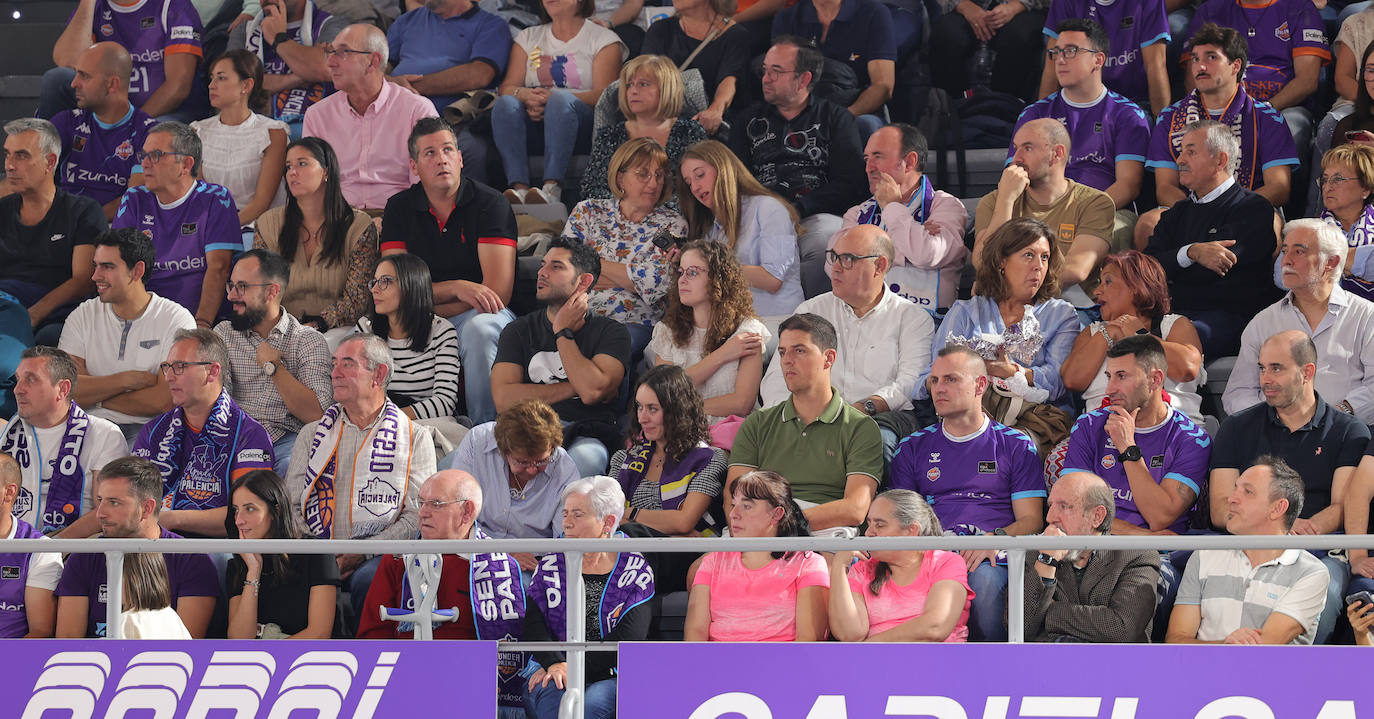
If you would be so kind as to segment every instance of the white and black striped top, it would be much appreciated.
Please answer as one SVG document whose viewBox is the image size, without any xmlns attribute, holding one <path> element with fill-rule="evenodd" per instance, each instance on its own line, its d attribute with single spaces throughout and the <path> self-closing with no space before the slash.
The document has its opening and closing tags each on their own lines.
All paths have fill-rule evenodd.
<svg viewBox="0 0 1374 719">
<path fill-rule="evenodd" d="M 389 394 L 403 395 L 418 400 L 412 405 L 417 419 L 423 419 L 453 416 L 457 408 L 460 366 L 457 333 L 449 321 L 436 315 L 433 320 L 428 346 L 420 353 L 410 349 L 410 339 L 386 339 L 397 368 L 387 388 Z M 372 333 L 371 321 L 364 316 L 357 321 L 358 331 Z"/>
</svg>

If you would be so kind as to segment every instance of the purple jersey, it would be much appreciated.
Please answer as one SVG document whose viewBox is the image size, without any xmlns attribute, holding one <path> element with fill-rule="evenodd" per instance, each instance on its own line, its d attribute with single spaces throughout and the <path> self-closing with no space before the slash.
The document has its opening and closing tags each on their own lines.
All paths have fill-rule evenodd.
<svg viewBox="0 0 1374 719">
<path fill-rule="evenodd" d="M 301 120 L 308 108 L 335 90 L 331 82 L 310 82 L 275 93 L 270 97 L 270 108 L 275 119 L 288 122 Z M 293 40 L 304 46 L 314 46 L 332 38 L 321 38 L 326 21 L 332 16 L 311 2 L 305 4 L 306 17 L 302 21 L 289 23 L 286 31 Z M 258 24 L 261 16 L 250 21 L 250 29 L 246 36 L 246 49 L 257 55 L 263 63 L 265 75 L 285 75 L 293 73 L 291 69 L 272 47 L 266 45 Z"/>
<path fill-rule="evenodd" d="M 1255 98 L 1267 101 L 1281 90 L 1294 76 L 1294 58 L 1304 55 L 1317 56 L 1325 65 L 1333 59 L 1324 33 L 1325 26 L 1320 14 L 1311 0 L 1275 0 L 1262 8 L 1242 8 L 1237 0 L 1210 0 L 1197 9 L 1186 34 L 1190 37 L 1205 23 L 1210 22 L 1237 30 L 1248 45 L 1248 58 L 1244 81 L 1247 92 Z"/>
<path fill-rule="evenodd" d="M 1200 93 L 1192 91 L 1161 113 L 1152 132 L 1146 166 L 1150 171 L 1161 167 L 1176 170 L 1185 126 L 1199 119 L 1214 119 L 1230 127 L 1240 146 L 1239 165 L 1235 173 L 1237 183 L 1253 192 L 1263 186 L 1263 170 L 1282 165 L 1299 166 L 1295 142 L 1283 117 L 1268 104 L 1250 97 L 1243 88 L 1238 88 L 1229 105 L 1217 115 L 1202 106 Z"/>
<path fill-rule="evenodd" d="M 235 204 L 228 190 L 221 186 L 197 180 L 187 196 L 167 207 L 161 206 L 154 194 L 143 185 L 127 192 L 111 225 L 115 229 L 129 227 L 139 229 L 153 241 L 157 256 L 146 289 L 176 302 L 194 313 L 199 307 L 207 265 L 206 253 L 216 250 L 242 251 L 243 242 Z"/>
<path fill-rule="evenodd" d="M 1115 163 L 1123 161 L 1145 162 L 1144 150 L 1149 144 L 1151 129 L 1146 115 L 1134 102 L 1108 89 L 1099 100 L 1090 106 L 1079 106 L 1064 98 L 1062 92 L 1056 92 L 1028 106 L 1018 118 L 1017 129 L 1030 120 L 1049 117 L 1059 120 L 1069 131 L 1071 138 L 1070 158 L 1066 171 L 1067 178 L 1102 191 L 1115 182 Z M 1015 152 L 1014 144 L 1008 151 L 1008 164 Z"/>
<path fill-rule="evenodd" d="M 1211 439 L 1205 431 L 1176 409 L 1170 408 L 1167 419 L 1156 427 L 1135 430 L 1135 440 L 1152 477 L 1157 484 L 1170 479 L 1183 484 L 1198 496 L 1207 476 L 1211 451 Z M 1114 447 L 1104 425 L 1112 413 L 1107 407 L 1081 415 L 1075 423 L 1060 476 L 1075 472 L 1091 472 L 1101 477 L 1113 488 L 1116 498 L 1116 517 L 1142 528 L 1150 527 L 1135 503 L 1128 478 L 1119 456 L 1119 448 Z M 1188 517 L 1186 512 L 1167 528 L 1179 534 L 1187 529 Z"/>
<path fill-rule="evenodd" d="M 57 597 L 80 596 L 89 598 L 86 637 L 104 637 L 106 633 L 106 612 L 107 580 L 105 556 L 100 554 L 72 554 L 68 558 L 55 593 Z M 165 552 L 163 556 L 166 562 L 171 596 L 171 606 L 175 609 L 180 597 L 220 597 L 218 575 L 212 562 L 206 554 Z M 181 536 L 162 528 L 160 539 L 179 539 Z"/>
<path fill-rule="evenodd" d="M 947 534 L 966 535 L 988 533 L 1011 524 L 1016 520 L 1011 504 L 1016 499 L 1046 497 L 1043 469 L 1035 445 L 1024 433 L 988 419 L 983 429 L 968 438 L 953 439 L 944 432 L 941 422 L 914 433 L 902 440 L 891 462 L 890 487 L 916 491 L 927 498 Z"/>
<path fill-rule="evenodd" d="M 1103 83 L 1112 90 L 1140 104 L 1148 105 L 1149 95 L 1147 74 L 1141 50 L 1151 44 L 1170 41 L 1170 33 L 1163 0 L 1054 0 L 1050 5 L 1046 23 L 1043 30 L 1044 34 L 1052 38 L 1058 38 L 1056 28 L 1060 22 L 1070 19 L 1089 19 L 1102 26 L 1110 40 L 1110 49 L 1102 74 Z"/>
<path fill-rule="evenodd" d="M 164 56 L 186 52 L 197 58 L 202 58 L 202 23 L 190 0 L 142 0 L 125 6 L 108 0 L 96 0 L 92 32 L 93 42 L 115 41 L 129 52 L 134 64 L 129 84 L 129 97 L 135 106 L 142 107 L 148 99 L 165 81 Z"/>
<path fill-rule="evenodd" d="M 59 113 L 51 119 L 62 140 L 63 156 L 60 165 L 59 180 L 63 188 L 71 194 L 89 196 L 102 206 L 126 192 L 131 174 L 143 172 L 135 155 L 143 146 L 148 130 L 158 122 L 131 104 L 128 113 L 118 122 L 108 126 L 87 110 L 76 109 Z"/>
</svg>

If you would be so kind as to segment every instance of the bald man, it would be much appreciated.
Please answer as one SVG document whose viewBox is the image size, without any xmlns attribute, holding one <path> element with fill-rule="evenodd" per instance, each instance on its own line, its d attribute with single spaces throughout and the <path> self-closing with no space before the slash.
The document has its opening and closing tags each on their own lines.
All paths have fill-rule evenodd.
<svg viewBox="0 0 1374 719">
<path fill-rule="evenodd" d="M 58 177 L 61 188 L 72 194 L 89 197 L 103 206 L 107 221 L 114 218 L 121 197 L 128 188 L 143 184 L 143 170 L 136 157 L 156 119 L 132 104 L 129 94 L 129 83 L 133 65 L 129 54 L 119 43 L 103 42 L 92 45 L 82 52 L 77 60 L 71 84 L 78 108 L 61 112 L 50 118 L 63 142 Z"/>
<path fill-rule="evenodd" d="M 390 197 L 418 182 L 419 177 L 412 172 L 406 140 L 418 119 L 437 116 L 434 104 L 422 96 L 386 79 L 390 51 L 385 34 L 373 25 L 354 23 L 336 35 L 327 62 L 331 80 L 338 91 L 313 105 L 304 113 L 303 134 L 326 140 L 338 155 L 342 192 L 351 206 L 380 215 Z"/>
<path fill-rule="evenodd" d="M 1128 238 L 1122 237 L 1116 246 L 1112 245 L 1115 205 L 1109 194 L 1069 179 L 1065 175 L 1070 153 L 1071 139 L 1063 124 L 1056 119 L 1043 118 L 1026 122 L 1014 133 L 1011 163 L 1004 169 L 996 189 L 981 199 L 976 210 L 973 265 L 980 268 L 982 249 L 989 236 L 1009 220 L 1019 217 L 1033 217 L 1046 223 L 1056 235 L 1063 262 L 1059 278 L 1063 297 L 1078 307 L 1089 307 L 1096 303 L 1090 298 L 1098 283 L 1100 262 L 1108 253 L 1129 249 Z"/>
<path fill-rule="evenodd" d="M 63 564 L 61 554 L 30 554 L 14 552 L 0 554 L 0 565 L 6 570 L 0 576 L 0 638 L 37 637 L 53 637 L 57 607 L 54 592 L 61 577 Z M 43 538 L 43 533 L 11 514 L 22 485 L 21 469 L 15 459 L 8 454 L 0 454 L 0 539 Z"/>
</svg>

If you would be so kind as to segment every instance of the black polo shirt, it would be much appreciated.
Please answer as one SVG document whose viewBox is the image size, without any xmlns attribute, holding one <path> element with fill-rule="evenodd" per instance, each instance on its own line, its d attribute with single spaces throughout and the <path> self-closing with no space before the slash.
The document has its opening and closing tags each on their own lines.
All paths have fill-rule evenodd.
<svg viewBox="0 0 1374 719">
<path fill-rule="evenodd" d="M 1313 419 L 1296 431 L 1290 432 L 1267 403 L 1262 402 L 1227 418 L 1218 430 L 1211 458 L 1212 469 L 1228 468 L 1243 472 L 1261 455 L 1272 455 L 1282 458 L 1300 474 L 1305 483 L 1305 497 L 1301 517 L 1308 518 L 1330 506 L 1333 475 L 1337 468 L 1357 466 L 1369 445 L 1370 435 L 1368 427 L 1353 417 L 1329 405 L 1317 394 Z"/>
<path fill-rule="evenodd" d="M 493 244 L 515 247 L 517 234 L 515 218 L 508 201 L 492 187 L 464 177 L 460 182 L 454 207 L 442 223 L 432 210 L 421 183 L 417 183 L 389 198 L 385 207 L 380 249 L 384 251 L 398 249 L 417 255 L 428 264 L 433 281 L 464 280 L 481 283 L 483 276 L 478 257 L 478 245 Z"/>
</svg>

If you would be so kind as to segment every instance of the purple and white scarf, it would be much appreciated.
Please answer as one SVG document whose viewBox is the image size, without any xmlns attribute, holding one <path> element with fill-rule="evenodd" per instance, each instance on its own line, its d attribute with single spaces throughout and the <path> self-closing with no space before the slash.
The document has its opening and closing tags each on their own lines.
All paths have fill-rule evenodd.
<svg viewBox="0 0 1374 719">
<path fill-rule="evenodd" d="M 470 560 L 470 592 L 475 629 L 480 640 L 515 641 L 522 637 L 526 601 L 520 567 L 517 561 L 506 553 L 495 552 L 471 555 Z M 501 706 L 523 707 L 522 684 L 525 680 L 520 674 L 529 659 L 527 653 L 519 651 L 498 651 L 498 702 Z M 474 526 L 473 535 L 476 540 L 490 538 L 479 528 Z"/>
<path fill-rule="evenodd" d="M 370 536 L 394 523 L 405 507 L 414 425 L 395 404 L 387 399 L 378 418 L 363 440 L 363 449 L 354 460 L 348 503 L 353 538 Z M 342 431 L 342 406 L 334 403 L 324 414 L 317 424 L 310 447 L 303 501 L 304 518 L 310 531 L 320 538 L 332 538 L 337 500 L 337 453 Z"/>
<path fill-rule="evenodd" d="M 907 207 L 911 210 L 913 219 L 918 223 L 924 223 L 929 219 L 934 197 L 933 186 L 926 176 L 922 175 L 921 181 L 912 197 L 907 203 Z M 886 226 L 882 218 L 882 207 L 876 199 L 871 197 L 861 205 L 857 221 L 861 225 L 868 224 L 881 226 L 886 231 Z"/>
<path fill-rule="evenodd" d="M 621 619 L 633 608 L 651 599 L 654 594 L 654 582 L 652 570 L 643 556 L 632 552 L 624 552 L 619 554 L 595 609 L 599 622 L 602 638 L 609 636 Z M 539 606 L 551 635 L 558 641 L 566 641 L 567 603 L 564 596 L 566 585 L 566 567 L 563 553 L 557 552 L 542 556 L 536 568 L 530 589 L 534 602 Z M 615 536 L 624 537 L 618 531 Z"/>
<path fill-rule="evenodd" d="M 90 424 L 89 417 L 75 402 L 71 402 L 65 428 L 51 475 L 46 500 L 41 495 L 42 481 L 41 476 L 45 468 L 32 427 L 23 419 L 15 417 L 6 428 L 0 443 L 0 451 L 11 455 L 19 463 L 22 479 L 20 492 L 12 509 L 13 516 L 41 529 L 45 533 L 51 533 L 67 527 L 79 517 L 82 506 L 85 472 L 80 463 L 80 457 Z"/>
<path fill-rule="evenodd" d="M 665 455 L 658 485 L 663 510 L 678 510 L 685 498 L 690 484 L 697 474 L 707 467 L 714 455 L 714 449 L 703 443 L 687 452 L 680 461 Z M 617 477 L 625 495 L 632 502 L 638 485 L 645 481 L 655 444 L 651 442 L 642 442 L 629 448 L 623 465 Z M 716 520 L 708 512 L 703 515 L 696 528 L 704 536 L 714 536 L 718 533 Z"/>
<path fill-rule="evenodd" d="M 189 451 L 183 454 L 182 443 L 188 427 L 183 409 L 178 407 L 154 420 L 148 436 L 148 446 L 155 449 L 150 458 L 162 475 L 166 492 L 163 501 L 163 509 L 203 510 L 224 507 L 228 502 L 228 489 L 232 482 L 231 474 L 237 438 L 249 416 L 233 401 L 226 390 L 222 390 L 212 407 L 204 427 L 196 436 Z"/>
<path fill-rule="evenodd" d="M 1254 190 L 1257 182 L 1262 182 L 1262 173 L 1257 171 L 1259 137 L 1258 132 L 1257 109 L 1249 100 L 1243 86 L 1238 86 L 1235 94 L 1218 121 L 1228 127 L 1239 144 L 1241 159 L 1234 176 L 1236 182 L 1244 188 Z M 1170 118 L 1169 136 L 1171 155 L 1176 160 L 1181 152 L 1184 128 L 1194 122 L 1213 118 L 1201 101 L 1201 94 L 1196 90 L 1184 96 Z"/>
</svg>

